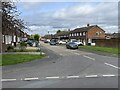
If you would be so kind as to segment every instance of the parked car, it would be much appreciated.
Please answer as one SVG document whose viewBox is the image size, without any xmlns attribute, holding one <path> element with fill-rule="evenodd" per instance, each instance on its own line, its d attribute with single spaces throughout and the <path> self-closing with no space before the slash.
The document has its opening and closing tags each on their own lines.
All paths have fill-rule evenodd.
<svg viewBox="0 0 120 90">
<path fill-rule="evenodd" d="M 48 41 L 46 40 L 44 40 L 44 43 L 48 43 Z"/>
<path fill-rule="evenodd" d="M 57 43 L 57 41 L 55 40 L 51 40 L 50 43 L 50 45 L 56 45 Z"/>
<path fill-rule="evenodd" d="M 79 46 L 83 46 L 83 43 L 77 40 L 73 40 L 70 42 L 73 42 L 77 44 Z"/>
<path fill-rule="evenodd" d="M 78 49 L 78 45 L 76 43 L 72 42 L 68 42 L 66 45 L 66 48 L 69 49 Z"/>
<path fill-rule="evenodd" d="M 61 44 L 66 44 L 66 41 L 62 41 L 62 40 L 57 43 Z"/>
<path fill-rule="evenodd" d="M 28 40 L 27 43 L 29 46 L 33 46 L 33 42 L 34 44 L 33 40 Z"/>
</svg>

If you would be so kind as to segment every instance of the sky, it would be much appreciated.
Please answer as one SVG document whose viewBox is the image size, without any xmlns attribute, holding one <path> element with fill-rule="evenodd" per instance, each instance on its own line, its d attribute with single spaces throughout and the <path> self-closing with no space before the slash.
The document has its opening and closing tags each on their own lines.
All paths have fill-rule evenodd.
<svg viewBox="0 0 120 90">
<path fill-rule="evenodd" d="M 107 32 L 105 33 L 111 33 L 118 32 L 118 2 L 101 2 L 100 0 L 96 0 L 98 2 L 95 2 L 95 0 L 90 0 L 92 2 L 76 2 L 76 0 L 75 0 L 71 2 L 46 2 L 31 1 L 29 0 L 29 2 L 18 2 L 16 3 L 18 11 L 21 12 L 20 18 L 24 20 L 27 26 L 28 28 L 29 26 L 30 31 L 28 30 L 24 30 L 30 34 L 38 34 L 42 36 L 43 36 L 49 32 L 49 34 L 53 34 L 56 33 L 57 30 L 69 30 L 67 29 L 73 30 L 76 28 L 85 26 L 89 23 L 91 25 L 97 25 L 99 26 Z"/>
</svg>

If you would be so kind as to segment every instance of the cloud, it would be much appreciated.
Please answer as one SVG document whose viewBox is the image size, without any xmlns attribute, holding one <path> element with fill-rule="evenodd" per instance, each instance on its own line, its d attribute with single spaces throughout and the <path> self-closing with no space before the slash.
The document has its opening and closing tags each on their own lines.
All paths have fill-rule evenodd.
<svg viewBox="0 0 120 90">
<path fill-rule="evenodd" d="M 22 2 L 118 2 L 120 0 L 68 0 L 70 1 L 66 0 L 19 0 Z M 15 2 L 18 0 L 11 0 Z M 4 1 L 9 1 L 7 0 L 1 0 Z"/>
<path fill-rule="evenodd" d="M 92 25 L 96 24 L 101 27 L 106 31 L 108 32 L 112 32 L 117 31 L 118 15 L 118 9 L 117 11 L 118 5 L 118 3 L 114 2 L 115 3 L 107 2 L 103 2 L 85 3 L 86 2 L 78 3 L 74 3 L 72 4 L 70 3 L 69 2 L 67 8 L 63 2 L 61 3 L 59 2 L 59 4 L 57 3 L 32 3 L 34 4 L 29 3 L 24 7 L 29 7 L 29 10 L 26 12 L 23 13 L 29 13 L 26 15 L 25 14 L 21 17 L 26 21 L 30 23 L 27 25 L 31 28 L 34 33 L 39 33 L 43 35 L 47 33 L 49 31 L 47 30 L 52 31 L 60 29 L 65 29 L 74 28 L 78 26 L 80 27 L 89 23 Z M 55 4 L 58 4 L 59 6 L 61 5 L 61 7 L 57 9 L 53 10 Z M 52 10 L 49 8 L 47 8 L 49 4 L 50 7 L 51 5 Z M 29 14 L 30 11 L 32 13 L 30 14 Z M 44 9 L 48 9 L 47 11 Z"/>
</svg>

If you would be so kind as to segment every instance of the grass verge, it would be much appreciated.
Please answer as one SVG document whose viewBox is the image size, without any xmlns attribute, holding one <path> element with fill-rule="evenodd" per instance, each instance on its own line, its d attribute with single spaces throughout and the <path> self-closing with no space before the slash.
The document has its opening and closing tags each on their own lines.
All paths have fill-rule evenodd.
<svg viewBox="0 0 120 90">
<path fill-rule="evenodd" d="M 32 54 L 3 54 L 2 57 L 2 61 L 0 61 L 0 65 L 4 66 L 7 65 L 12 65 L 26 62 L 32 61 L 38 59 L 40 59 L 46 56 L 46 55 Z"/>
<path fill-rule="evenodd" d="M 112 48 L 104 47 L 92 46 L 81 46 L 78 48 L 88 49 L 86 50 L 93 51 L 106 52 L 116 54 L 120 54 L 120 47 L 119 49 L 117 48 Z"/>
</svg>

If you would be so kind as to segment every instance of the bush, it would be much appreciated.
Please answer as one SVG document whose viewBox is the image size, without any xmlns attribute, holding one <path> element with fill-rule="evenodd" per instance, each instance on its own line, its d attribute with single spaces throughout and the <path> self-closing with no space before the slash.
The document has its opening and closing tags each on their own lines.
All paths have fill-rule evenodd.
<svg viewBox="0 0 120 90">
<path fill-rule="evenodd" d="M 14 51 L 14 47 L 12 46 L 8 46 L 7 49 L 7 51 Z"/>
<path fill-rule="evenodd" d="M 23 46 L 28 46 L 26 45 L 28 44 L 23 41 L 21 42 L 20 43 L 21 48 Z"/>
<path fill-rule="evenodd" d="M 23 40 L 21 43 L 20 41 L 20 47 L 21 51 L 24 51 L 26 49 L 27 45 L 27 42 L 26 44 Z"/>
</svg>

